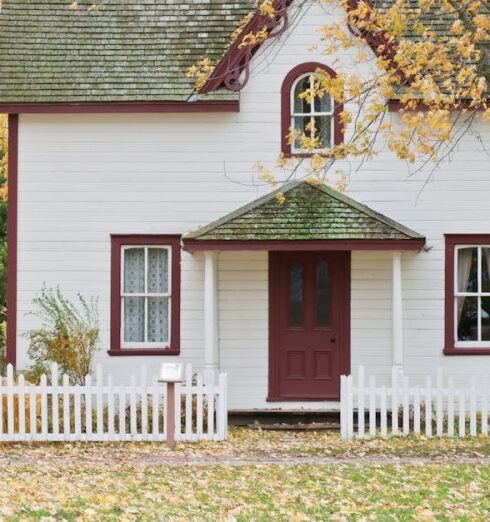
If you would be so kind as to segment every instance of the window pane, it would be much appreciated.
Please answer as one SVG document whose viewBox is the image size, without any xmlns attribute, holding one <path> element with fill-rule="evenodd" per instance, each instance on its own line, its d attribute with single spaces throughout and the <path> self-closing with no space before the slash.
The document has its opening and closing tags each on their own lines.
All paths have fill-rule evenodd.
<svg viewBox="0 0 490 522">
<path fill-rule="evenodd" d="M 478 297 L 457 297 L 457 318 L 458 322 L 457 339 L 459 341 L 466 341 L 477 340 L 477 309 Z"/>
<path fill-rule="evenodd" d="M 168 250 L 160 248 L 149 248 L 148 253 L 148 293 L 168 293 Z"/>
<path fill-rule="evenodd" d="M 295 261 L 290 268 L 290 285 L 289 289 L 290 311 L 290 317 L 289 324 L 293 327 L 298 327 L 302 325 L 303 291 L 303 268 L 301 264 Z"/>
<path fill-rule="evenodd" d="M 482 274 L 482 292 L 490 292 L 490 248 L 482 247 L 481 250 Z"/>
<path fill-rule="evenodd" d="M 144 279 L 145 271 L 144 267 L 145 259 L 144 248 L 133 248 L 124 250 L 124 293 L 144 293 Z"/>
<path fill-rule="evenodd" d="M 124 342 L 145 342 L 144 323 L 144 307 L 145 297 L 123 297 L 124 307 L 123 311 L 124 315 Z"/>
<path fill-rule="evenodd" d="M 481 325 L 481 341 L 490 341 L 490 297 L 481 297 L 481 309 L 480 313 Z"/>
<path fill-rule="evenodd" d="M 311 113 L 311 104 L 307 102 L 305 98 L 300 98 L 300 95 L 310 89 L 310 77 L 308 76 L 303 78 L 296 84 L 294 92 L 294 113 Z"/>
<path fill-rule="evenodd" d="M 169 297 L 163 297 L 161 298 L 148 298 L 148 342 L 159 342 L 166 343 L 169 339 Z"/>
<path fill-rule="evenodd" d="M 314 110 L 317 112 L 331 112 L 332 108 L 332 104 L 331 97 L 326 93 L 322 96 L 315 96 L 314 101 Z"/>
<path fill-rule="evenodd" d="M 318 327 L 326 327 L 329 323 L 329 267 L 326 261 L 321 261 L 317 264 L 316 273 L 316 323 Z"/>
<path fill-rule="evenodd" d="M 307 116 L 308 117 L 294 117 L 293 120 L 293 126 L 292 124 L 294 130 L 306 135 L 307 137 L 311 137 L 311 132 L 305 128 L 311 123 L 311 117 Z M 294 143 L 294 149 L 299 150 L 304 147 L 302 147 L 301 140 L 297 139 Z"/>
<path fill-rule="evenodd" d="M 331 138 L 331 116 L 324 116 L 320 117 L 314 117 L 315 125 L 315 137 L 318 137 L 320 142 L 319 149 L 327 149 L 332 147 Z"/>
<path fill-rule="evenodd" d="M 478 283 L 477 279 L 478 275 L 477 265 L 478 255 L 478 248 L 464 248 L 458 250 L 457 277 L 457 287 L 459 292 L 478 292 Z"/>
</svg>

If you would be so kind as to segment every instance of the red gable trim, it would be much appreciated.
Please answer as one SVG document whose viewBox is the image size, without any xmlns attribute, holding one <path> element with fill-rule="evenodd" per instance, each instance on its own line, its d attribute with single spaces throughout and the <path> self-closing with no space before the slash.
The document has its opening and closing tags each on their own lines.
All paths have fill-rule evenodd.
<svg viewBox="0 0 490 522">
<path fill-rule="evenodd" d="M 272 18 L 257 11 L 236 40 L 229 48 L 214 69 L 205 85 L 199 91 L 203 93 L 209 93 L 224 88 L 234 91 L 239 91 L 247 84 L 249 77 L 249 65 L 250 61 L 266 40 L 278 36 L 287 29 L 289 21 L 287 11 L 293 0 L 274 0 L 273 5 L 277 15 Z M 375 34 L 365 33 L 360 35 L 370 47 L 376 55 L 381 56 L 395 66 L 394 57 L 396 53 L 396 44 L 390 40 L 386 33 Z M 250 34 L 255 34 L 264 29 L 268 32 L 268 37 L 264 40 L 255 45 L 243 44 L 244 38 Z M 358 6 L 359 0 L 349 0 L 347 9 L 354 9 Z M 349 27 L 352 33 L 356 33 Z"/>
<path fill-rule="evenodd" d="M 22 103 L 0 103 L 0 113 L 20 114 L 21 113 L 65 113 L 197 113 L 220 112 L 239 112 L 239 101 L 209 101 L 203 100 L 194 102 L 172 102 L 168 101 L 154 102 L 71 102 L 66 103 L 60 102 Z"/>
<path fill-rule="evenodd" d="M 235 91 L 239 91 L 247 84 L 249 77 L 249 64 L 251 59 L 260 48 L 265 40 L 260 42 L 255 45 L 244 45 L 244 39 L 247 35 L 256 34 L 260 31 L 265 29 L 268 35 L 266 40 L 278 36 L 284 32 L 288 25 L 288 18 L 287 9 L 293 0 L 274 0 L 273 5 L 276 15 L 272 18 L 263 14 L 258 10 L 242 31 L 238 37 L 228 49 L 220 61 L 216 66 L 205 84 L 199 91 L 203 93 L 209 93 L 223 87 L 229 90 Z"/>
<path fill-rule="evenodd" d="M 9 114 L 8 121 L 8 193 L 7 216 L 7 237 L 8 241 L 7 260 L 7 317 L 6 362 L 15 365 L 16 361 L 17 317 L 17 224 L 18 178 L 18 114 Z"/>
</svg>

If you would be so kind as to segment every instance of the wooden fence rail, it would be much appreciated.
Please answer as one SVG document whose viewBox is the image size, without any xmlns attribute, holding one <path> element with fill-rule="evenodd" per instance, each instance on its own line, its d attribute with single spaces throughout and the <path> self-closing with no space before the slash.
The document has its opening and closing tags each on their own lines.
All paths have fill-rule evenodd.
<svg viewBox="0 0 490 522">
<path fill-rule="evenodd" d="M 347 439 L 381 436 L 396 435 L 422 434 L 428 437 L 437 436 L 475 436 L 479 434 L 488 435 L 488 409 L 490 401 L 490 391 L 486 376 L 470 378 L 469 387 L 457 388 L 452 377 L 445 378 L 442 368 L 438 368 L 435 382 L 427 375 L 424 386 L 411 386 L 408 376 L 400 376 L 395 369 L 392 373 L 391 386 L 378 386 L 373 375 L 367 381 L 364 366 L 358 368 L 356 383 L 351 375 L 341 377 L 341 437 Z M 356 417 L 358 426 L 353 423 Z"/>
<path fill-rule="evenodd" d="M 156 378 L 147 380 L 146 369 L 142 368 L 139 381 L 132 375 L 129 384 L 114 384 L 111 375 L 104 379 L 102 367 L 97 367 L 94 381 L 89 374 L 82 385 L 70 383 L 67 374 L 60 377 L 57 366 L 53 364 L 48 376 L 42 375 L 38 386 L 27 383 L 22 374 L 15 378 L 12 365 L 7 366 L 7 377 L 0 377 L 0 441 L 166 441 L 166 385 L 157 382 Z M 218 376 L 217 383 L 204 383 L 202 374 L 193 374 L 191 364 L 185 366 L 185 381 L 175 385 L 175 441 L 224 440 L 227 434 L 226 374 L 222 373 Z"/>
</svg>

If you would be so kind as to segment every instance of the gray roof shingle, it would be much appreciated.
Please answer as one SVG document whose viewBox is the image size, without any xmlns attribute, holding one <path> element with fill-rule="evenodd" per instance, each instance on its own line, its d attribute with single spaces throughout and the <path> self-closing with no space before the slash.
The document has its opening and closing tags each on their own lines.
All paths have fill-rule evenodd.
<svg viewBox="0 0 490 522">
<path fill-rule="evenodd" d="M 0 99 L 1 103 L 40 102 L 156 101 L 185 101 L 193 90 L 193 81 L 185 76 L 189 67 L 205 56 L 216 59 L 220 58 L 228 44 L 231 34 L 239 22 L 253 8 L 249 0 L 119 0 L 79 0 L 77 9 L 70 9 L 71 0 L 3 0 L 0 12 Z M 213 96 L 221 98 L 234 98 L 237 94 L 226 91 Z M 99 4 L 95 10 L 88 10 L 95 3 Z"/>
</svg>

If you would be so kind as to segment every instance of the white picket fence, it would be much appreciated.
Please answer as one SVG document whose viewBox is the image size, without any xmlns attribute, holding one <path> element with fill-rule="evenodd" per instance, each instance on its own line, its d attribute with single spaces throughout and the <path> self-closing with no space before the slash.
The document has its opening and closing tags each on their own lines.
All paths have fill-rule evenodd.
<svg viewBox="0 0 490 522">
<path fill-rule="evenodd" d="M 14 379 L 14 368 L 10 364 L 7 368 L 7 377 L 0 377 L 0 441 L 166 441 L 166 384 L 158 383 L 156 377 L 147 380 L 145 367 L 140 373 L 139 383 L 133 375 L 126 385 L 114 384 L 110 374 L 104 379 L 102 367 L 97 367 L 94 380 L 88 375 L 83 386 L 70 384 L 67 374 L 60 376 L 56 365 L 52 365 L 49 376 L 43 375 L 38 386 L 26 383 L 23 374 Z M 175 385 L 175 441 L 224 440 L 227 435 L 227 406 L 226 395 L 227 377 L 225 373 L 218 375 L 217 384 L 204 383 L 202 374 L 194 375 L 190 363 L 185 368 L 185 381 Z"/>
<path fill-rule="evenodd" d="M 430 375 L 426 377 L 425 386 L 411 386 L 407 376 L 400 376 L 395 369 L 392 373 L 391 386 L 378 386 L 373 375 L 367 381 L 364 367 L 359 366 L 356 382 L 352 376 L 341 376 L 341 435 L 343 439 L 359 438 L 394 435 L 422 434 L 427 437 L 438 436 L 475 436 L 479 434 L 488 435 L 488 406 L 490 402 L 490 391 L 486 375 L 471 378 L 467 388 L 455 388 L 453 377 L 445 377 L 442 369 L 438 367 L 434 383 Z M 353 425 L 356 417 L 358 426 Z M 389 412 L 391 419 L 388 423 Z"/>
</svg>

